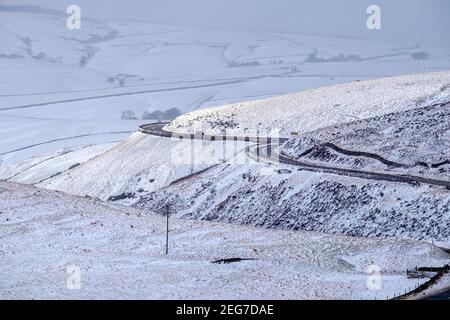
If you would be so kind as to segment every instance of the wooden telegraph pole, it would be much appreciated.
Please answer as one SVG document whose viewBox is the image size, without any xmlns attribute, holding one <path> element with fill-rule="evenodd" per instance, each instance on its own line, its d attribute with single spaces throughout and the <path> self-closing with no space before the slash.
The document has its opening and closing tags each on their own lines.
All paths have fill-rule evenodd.
<svg viewBox="0 0 450 320">
<path fill-rule="evenodd" d="M 165 253 L 167 256 L 168 252 L 168 248 L 169 234 L 169 205 L 166 205 L 166 240 Z"/>
</svg>

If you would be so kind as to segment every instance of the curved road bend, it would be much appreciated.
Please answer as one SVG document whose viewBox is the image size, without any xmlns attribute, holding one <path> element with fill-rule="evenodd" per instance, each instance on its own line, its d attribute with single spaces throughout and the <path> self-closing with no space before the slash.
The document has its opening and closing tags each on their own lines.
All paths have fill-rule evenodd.
<svg viewBox="0 0 450 320">
<path fill-rule="evenodd" d="M 170 137 L 182 139 L 192 139 L 217 141 L 230 140 L 256 142 L 253 146 L 248 147 L 247 151 L 250 157 L 257 161 L 263 161 L 269 163 L 282 163 L 298 167 L 304 170 L 334 174 L 361 178 L 366 179 L 387 181 L 405 183 L 416 185 L 421 183 L 439 187 L 444 187 L 450 191 L 450 181 L 440 180 L 403 174 L 377 172 L 336 167 L 310 163 L 293 159 L 279 153 L 275 151 L 271 142 L 273 138 L 265 138 L 238 136 L 217 136 L 201 134 L 192 134 L 169 132 L 162 128 L 170 122 L 160 122 L 158 123 L 146 124 L 139 126 L 139 132 L 152 135 L 164 137 Z M 286 142 L 289 138 L 276 138 L 277 145 Z"/>
</svg>

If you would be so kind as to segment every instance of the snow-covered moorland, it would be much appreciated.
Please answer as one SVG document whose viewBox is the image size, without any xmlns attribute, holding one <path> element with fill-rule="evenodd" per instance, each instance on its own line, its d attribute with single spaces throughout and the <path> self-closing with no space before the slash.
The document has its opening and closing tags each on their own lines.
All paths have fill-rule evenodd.
<svg viewBox="0 0 450 320">
<path fill-rule="evenodd" d="M 170 247 L 168 256 L 164 254 L 165 218 L 160 216 L 95 200 L 8 182 L 0 182 L 0 268 L 2 275 L 0 282 L 0 298 L 53 299 L 95 298 L 196 299 L 365 299 L 369 298 L 386 299 L 417 285 L 418 280 L 406 278 L 406 269 L 420 265 L 442 266 L 448 259 L 448 254 L 430 244 L 394 239 L 370 239 L 328 235 L 316 233 L 269 230 L 198 221 L 171 219 Z M 381 269 L 381 289 L 369 290 L 367 267 L 374 264 Z M 80 289 L 67 285 L 73 273 L 67 272 L 70 265 L 80 270 Z M 224 258 L 244 258 L 255 259 L 227 264 L 214 264 L 210 261 Z"/>
<path fill-rule="evenodd" d="M 450 180 L 450 103 L 444 103 L 385 115 L 323 128 L 305 133 L 286 142 L 282 147 L 282 152 L 290 157 L 310 162 L 331 164 L 343 167 L 360 168 L 372 170 L 387 170 L 408 173 L 423 176 L 429 176 L 440 179 Z"/>
<path fill-rule="evenodd" d="M 165 128 L 170 131 L 245 134 L 280 130 L 282 136 L 292 138 L 276 151 L 300 160 L 342 168 L 362 169 L 396 175 L 407 173 L 444 180 L 449 179 L 449 131 L 450 72 L 449 47 L 403 41 L 369 41 L 351 37 L 313 36 L 279 32 L 204 29 L 195 26 L 121 20 L 105 21 L 85 18 L 81 32 L 72 32 L 65 27 L 66 13 L 32 6 L 0 6 L 0 273 L 0 298 L 219 298 L 275 299 L 288 298 L 345 298 L 358 299 L 391 297 L 417 284 L 405 276 L 405 269 L 417 266 L 442 266 L 450 256 L 431 244 L 437 242 L 450 243 L 450 191 L 440 184 L 370 179 L 291 165 L 258 163 L 244 150 L 251 142 L 194 140 L 160 137 L 134 132 L 139 124 L 178 117 Z M 169 256 L 163 254 L 165 220 L 159 214 L 168 203 L 172 212 Z M 366 268 L 374 264 L 382 269 L 382 289 L 368 290 Z M 67 267 L 73 265 L 81 269 L 81 289 L 72 291 L 67 286 Z M 247 260 L 220 266 L 210 261 L 226 258 L 243 258 Z M 275 96 L 279 97 L 247 102 L 242 101 Z M 344 153 L 367 152 L 359 157 Z M 430 71 L 440 72 L 388 77 Z M 229 103 L 221 107 L 201 109 Z"/>
<path fill-rule="evenodd" d="M 312 144 L 303 142 L 314 137 L 315 141 L 332 142 L 352 150 L 357 148 L 361 151 L 373 151 L 388 159 L 407 163 L 424 162 L 435 164 L 445 160 L 447 151 L 448 117 L 448 106 L 421 109 L 422 115 L 413 110 L 435 101 L 444 101 L 450 99 L 450 90 L 447 84 L 450 80 L 450 72 L 442 73 L 419 74 L 412 76 L 391 78 L 365 82 L 355 82 L 343 85 L 326 87 L 263 101 L 243 103 L 236 111 L 236 117 L 247 117 L 249 128 L 268 127 L 275 125 L 280 117 L 286 117 L 287 124 L 283 130 L 290 131 L 300 123 L 305 123 L 305 126 L 324 128 L 328 124 L 337 122 L 334 128 L 308 132 L 300 131 L 300 139 L 293 139 L 283 148 L 283 152 L 295 157 L 296 154 Z M 139 189 L 148 192 L 155 190 L 183 176 L 221 162 L 234 155 L 239 146 L 228 152 L 228 157 L 223 157 L 220 143 L 194 142 L 195 145 L 209 146 L 205 151 L 186 142 L 172 141 L 162 138 L 135 134 L 115 148 L 79 166 L 82 161 L 72 156 L 72 165 L 66 166 L 65 170 L 56 170 L 39 166 L 25 170 L 23 165 L 4 165 L 0 173 L 0 178 L 10 178 L 14 181 L 33 183 L 42 182 L 41 186 L 82 195 L 86 194 L 104 199 L 124 193 L 136 194 Z M 184 131 L 203 129 L 208 132 L 208 120 L 203 117 L 206 111 L 200 111 L 180 116 L 167 126 L 169 130 Z M 217 117 L 214 123 L 233 123 L 226 119 L 231 107 L 226 106 L 209 110 Z M 447 166 L 432 168 L 412 172 L 427 175 L 440 174 Z M 343 103 L 335 107 L 327 107 L 326 99 L 341 99 Z M 349 123 L 349 130 L 345 129 L 349 119 L 354 120 L 356 116 L 361 117 L 369 117 L 369 120 Z M 377 163 L 373 163 L 364 159 L 357 159 L 377 169 L 387 169 Z M 339 138 L 349 131 L 349 137 L 345 136 L 339 141 L 330 138 L 336 131 L 340 131 Z M 302 101 L 313 101 L 319 99 L 305 110 Z M 376 133 L 365 133 L 368 129 L 361 130 L 368 124 Z M 394 144 L 388 150 L 384 141 Z M 287 107 L 292 108 L 289 114 L 283 113 Z M 196 155 L 192 165 L 191 154 L 200 153 Z M 349 159 L 349 167 L 356 159 Z M 145 183 L 151 178 L 157 182 Z M 209 157 L 209 161 L 204 162 L 204 157 Z M 180 122 L 188 126 L 179 127 Z M 202 152 L 212 154 L 202 156 Z M 191 122 L 186 119 L 198 119 Z M 351 137 L 359 132 L 356 138 Z M 395 113 L 385 115 L 390 111 Z M 262 122 L 260 126 L 255 122 Z M 33 178 L 40 176 L 40 180 Z"/>
<path fill-rule="evenodd" d="M 302 133 L 333 125 L 343 124 L 352 121 L 374 117 L 390 113 L 404 111 L 423 106 L 450 101 L 450 72 L 411 75 L 348 83 L 340 85 L 324 87 L 272 98 L 205 109 L 186 114 L 177 118 L 165 128 L 170 131 L 181 132 L 195 132 L 196 128 L 202 128 L 207 133 L 219 134 L 226 129 L 237 134 L 255 134 L 257 129 L 264 130 L 279 129 L 281 134 L 287 136 L 293 131 Z"/>
<path fill-rule="evenodd" d="M 66 25 L 67 13 L 30 6 L 25 7 L 4 5 L 0 5 L 0 132 L 2 139 L 0 146 L 0 160 L 9 163 L 16 163 L 34 156 L 45 156 L 59 149 L 122 141 L 140 124 L 156 120 L 143 118 L 176 108 L 183 113 L 203 108 L 273 96 L 357 80 L 364 80 L 396 75 L 446 70 L 450 68 L 449 47 L 444 44 L 408 41 L 395 41 L 263 31 L 225 30 L 175 24 L 169 21 L 159 22 L 104 20 L 83 18 L 82 30 L 67 30 Z M 423 93 L 427 94 L 431 85 L 424 80 Z M 425 60 L 414 58 L 421 52 L 429 58 Z M 299 130 L 303 131 L 309 127 L 303 121 Z M 282 122 L 273 124 L 282 127 L 287 124 Z M 245 119 L 241 128 L 248 127 Z"/>
<path fill-rule="evenodd" d="M 444 180 L 448 180 L 449 154 L 448 136 L 449 128 L 450 72 L 381 79 L 322 88 L 275 98 L 202 110 L 181 116 L 167 126 L 168 130 L 190 132 L 201 123 L 206 132 L 219 133 L 225 126 L 235 132 L 250 133 L 257 129 L 279 127 L 286 136 L 291 131 L 300 131 L 300 136 L 291 139 L 281 147 L 281 152 L 293 158 L 340 168 L 356 168 L 396 174 L 412 174 Z M 230 164 L 217 166 L 191 179 L 173 184 L 142 197 L 136 206 L 140 208 L 156 209 L 168 203 L 177 207 L 177 216 L 275 228 L 311 230 L 359 236 L 396 237 L 450 242 L 450 195 L 448 189 L 425 185 L 415 186 L 403 183 L 369 180 L 341 176 L 320 172 L 298 171 L 296 167 L 286 166 L 268 176 L 264 165 L 244 165 L 237 167 Z M 328 147 L 327 143 L 349 152 L 364 152 L 363 156 L 347 155 Z"/>
<path fill-rule="evenodd" d="M 193 140 L 184 140 L 164 138 L 139 133 L 135 133 L 118 145 L 104 153 L 76 167 L 66 171 L 59 175 L 45 180 L 37 185 L 45 188 L 58 190 L 79 195 L 87 195 L 106 200 L 119 200 L 123 204 L 131 204 L 139 200 L 141 196 L 165 186 L 176 180 L 205 169 L 232 158 L 241 157 L 240 163 L 245 163 L 248 159 L 239 152 L 244 148 L 244 143 L 229 142 L 225 145 L 209 141 Z M 229 153 L 223 153 L 224 147 Z"/>
<path fill-rule="evenodd" d="M 343 176 L 320 172 L 298 171 L 296 166 L 280 165 L 281 171 L 274 170 L 263 164 L 254 164 L 242 150 L 245 144 L 219 141 L 179 140 L 135 133 L 128 139 L 106 152 L 54 176 L 47 172 L 49 177 L 36 185 L 79 195 L 87 195 L 156 212 L 167 203 L 173 204 L 179 217 L 232 222 L 240 224 L 292 230 L 301 229 L 357 236 L 396 237 L 449 242 L 450 194 L 445 188 L 423 184 L 418 186 L 400 182 L 390 182 Z M 282 151 L 294 157 L 316 143 L 327 142 L 351 150 L 371 152 L 386 159 L 409 165 L 424 162 L 428 167 L 418 165 L 412 168 L 394 168 L 379 161 L 365 157 L 329 157 L 320 157 L 320 150 L 310 153 L 306 161 L 319 162 L 338 167 L 356 167 L 396 174 L 411 173 L 446 180 L 449 164 L 444 162 L 448 154 L 448 104 L 421 107 L 426 103 L 448 99 L 446 84 L 449 73 L 433 73 L 328 87 L 290 96 L 302 98 L 333 92 L 336 97 L 345 90 L 351 93 L 367 88 L 366 95 L 375 98 L 384 83 L 397 84 L 398 88 L 383 95 L 382 100 L 386 108 L 379 109 L 373 108 L 371 112 L 378 111 L 378 116 L 333 126 L 326 126 L 326 121 L 319 125 L 314 114 L 320 111 L 320 104 L 314 105 L 318 108 L 314 113 L 296 114 L 298 121 L 309 121 L 312 126 L 324 126 L 319 129 L 292 139 L 282 146 Z M 369 102 L 360 97 L 362 102 L 347 101 L 345 105 L 348 114 L 354 114 Z M 24 178 L 37 176 L 34 171 L 43 172 L 42 167 L 36 167 L 15 175 L 10 179 L 27 182 Z M 248 115 L 247 106 L 252 110 L 253 103 L 245 103 L 239 110 Z M 283 114 L 274 107 L 269 110 L 274 119 Z M 235 152 L 222 153 L 231 144 Z M 398 111 L 386 114 L 387 110 L 394 110 L 398 104 Z M 418 94 L 425 85 L 428 89 Z M 405 88 L 410 88 L 409 95 L 405 93 Z M 401 101 L 396 92 L 401 92 Z M 294 117 L 289 122 L 295 123 Z"/>
<path fill-rule="evenodd" d="M 168 203 L 172 206 L 178 217 L 225 222 L 279 229 L 319 231 L 328 233 L 383 238 L 391 236 L 400 238 L 421 239 L 450 243 L 450 192 L 444 189 L 426 186 L 414 186 L 404 183 L 369 180 L 317 172 L 299 171 L 294 167 L 282 165 L 270 174 L 266 170 L 273 170 L 262 164 L 235 165 L 220 165 L 189 179 L 175 183 L 144 196 L 134 205 L 141 209 L 158 211 Z"/>
<path fill-rule="evenodd" d="M 116 145 L 116 143 L 108 143 L 106 144 L 100 144 L 58 149 L 53 153 L 44 156 L 34 157 L 16 164 L 4 164 L 0 165 L 0 179 L 5 180 L 10 180 L 23 183 L 32 184 L 39 184 L 44 182 L 49 179 L 53 178 L 72 169 L 93 158 L 101 154 Z"/>
</svg>

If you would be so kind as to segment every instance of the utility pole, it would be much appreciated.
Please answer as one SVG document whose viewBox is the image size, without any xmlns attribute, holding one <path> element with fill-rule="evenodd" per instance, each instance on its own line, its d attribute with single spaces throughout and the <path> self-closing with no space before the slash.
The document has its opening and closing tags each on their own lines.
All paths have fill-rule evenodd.
<svg viewBox="0 0 450 320">
<path fill-rule="evenodd" d="M 167 256 L 168 252 L 168 248 L 169 234 L 169 205 L 166 205 L 166 242 L 165 253 Z"/>
<path fill-rule="evenodd" d="M 227 130 L 223 129 L 221 131 L 223 143 L 222 146 L 222 157 L 223 161 L 221 162 L 225 163 L 227 158 L 227 150 L 226 139 L 227 139 L 226 135 L 226 131 Z"/>
<path fill-rule="evenodd" d="M 194 171 L 195 152 L 195 143 L 194 138 L 195 140 L 195 135 L 191 135 L 190 144 L 191 145 L 190 152 L 190 161 L 191 159 L 190 168 L 190 174 L 192 175 Z"/>
</svg>

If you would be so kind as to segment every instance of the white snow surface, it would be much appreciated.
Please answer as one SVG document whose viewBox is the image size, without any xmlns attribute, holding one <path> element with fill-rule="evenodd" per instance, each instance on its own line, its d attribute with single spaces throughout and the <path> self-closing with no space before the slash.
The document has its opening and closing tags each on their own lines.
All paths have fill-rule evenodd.
<svg viewBox="0 0 450 320">
<path fill-rule="evenodd" d="M 224 145 L 220 142 L 214 142 L 203 140 L 181 140 L 177 138 L 163 138 L 139 133 L 135 133 L 124 141 L 106 152 L 74 168 L 54 177 L 50 177 L 37 185 L 45 188 L 63 191 L 71 194 L 92 196 L 105 200 L 118 195 L 127 195 L 127 199 L 123 199 L 122 204 L 129 204 L 139 200 L 140 194 L 151 192 L 167 185 L 173 181 L 205 169 L 222 162 L 239 153 L 246 145 L 242 142 L 238 142 L 235 146 L 233 142 L 227 142 L 227 153 L 223 153 Z M 244 155 L 240 154 L 235 156 L 244 162 L 248 161 Z"/>
<path fill-rule="evenodd" d="M 331 141 L 350 150 L 371 151 L 379 154 L 387 159 L 409 164 L 418 161 L 437 163 L 447 158 L 446 139 L 448 128 L 444 118 L 434 119 L 435 116 L 442 117 L 440 112 L 426 112 L 422 117 L 413 111 L 423 104 L 428 105 L 432 102 L 446 99 L 449 90 L 445 84 L 450 78 L 450 72 L 426 74 L 370 81 L 317 89 L 264 101 L 275 101 L 268 113 L 256 111 L 258 102 L 247 103 L 236 109 L 236 116 L 263 122 L 269 127 L 281 117 L 289 101 L 312 100 L 328 93 L 348 101 L 346 111 L 340 105 L 340 118 L 337 114 L 334 118 L 323 112 L 321 122 L 306 112 L 291 110 L 292 114 L 287 121 L 292 124 L 305 121 L 310 127 L 323 126 L 317 134 L 327 142 Z M 165 186 L 177 179 L 234 157 L 235 153 L 243 148 L 242 142 L 224 156 L 222 152 L 223 145 L 219 142 L 196 141 L 192 142 L 158 137 L 135 133 L 113 149 L 86 162 L 73 160 L 73 164 L 82 163 L 77 168 L 66 165 L 63 171 L 47 162 L 23 171 L 24 165 L 4 165 L 0 169 L 0 179 L 10 178 L 14 181 L 30 183 L 35 183 L 42 187 L 59 190 L 78 195 L 89 195 L 106 200 L 110 197 L 125 194 L 132 196 L 121 202 L 130 204 L 138 201 L 140 196 Z M 356 110 L 372 101 L 374 107 L 379 99 L 383 100 L 384 109 L 372 108 L 372 113 L 379 115 L 380 119 L 360 120 L 351 124 L 355 129 L 350 129 L 344 141 L 328 138 L 336 129 L 342 136 L 346 131 L 342 122 L 334 127 L 327 127 L 327 123 L 343 121 L 350 114 L 357 114 Z M 169 128 L 180 132 L 189 127 L 197 131 L 203 124 L 208 125 L 206 118 L 200 117 L 182 129 L 176 125 L 190 117 L 182 115 L 170 124 Z M 446 178 L 439 170 L 446 169 L 449 165 L 434 169 L 413 169 L 411 173 Z M 229 107 L 223 107 L 214 109 L 218 118 L 214 120 L 226 124 Z M 304 151 L 303 137 L 308 137 L 301 132 L 301 145 L 291 152 L 285 149 L 289 154 Z M 368 128 L 364 129 L 365 124 L 382 131 L 374 136 Z M 376 161 L 372 167 L 382 171 L 387 168 Z M 433 130 L 438 128 L 441 135 L 437 141 Z M 359 100 L 349 102 L 353 92 Z M 316 109 L 308 109 L 314 114 L 319 112 L 319 102 Z M 396 112 L 383 117 L 384 112 L 395 110 Z M 352 139 L 355 132 L 362 135 Z M 397 134 L 397 129 L 403 129 L 401 135 Z M 392 146 L 388 149 L 383 146 L 387 143 Z M 435 124 L 438 119 L 441 123 L 437 128 Z M 381 96 L 381 90 L 387 91 Z M 411 98 L 410 92 L 416 94 Z M 419 131 L 425 130 L 422 136 Z M 247 161 L 236 161 L 241 164 Z M 271 115 L 270 119 L 263 116 Z M 423 93 L 417 93 L 424 88 Z M 416 125 L 420 119 L 421 125 Z M 429 131 L 426 126 L 432 126 Z"/>
<path fill-rule="evenodd" d="M 0 165 L 0 179 L 13 181 L 30 184 L 37 184 L 42 183 L 46 180 L 57 176 L 76 167 L 85 162 L 101 154 L 116 145 L 116 143 L 110 143 L 108 144 L 99 144 L 88 146 L 65 148 L 60 149 L 55 152 L 45 156 L 33 157 L 17 164 L 8 163 Z"/>
<path fill-rule="evenodd" d="M 186 112 L 208 107 L 301 91 L 323 86 L 403 74 L 450 70 L 449 46 L 405 41 L 379 41 L 329 36 L 315 36 L 291 33 L 211 29 L 186 25 L 176 25 L 168 21 L 162 22 L 114 21 L 84 18 L 82 30 L 67 30 L 65 12 L 55 13 L 24 8 L 0 12 L 0 159 L 9 163 L 16 163 L 34 156 L 45 156 L 59 149 L 121 141 L 140 124 L 153 120 L 142 119 L 144 112 L 164 111 L 173 108 Z M 430 57 L 427 61 L 414 60 L 411 54 L 425 51 Z M 125 111 L 133 111 L 137 120 L 121 120 L 121 114 Z"/>
<path fill-rule="evenodd" d="M 432 187 L 426 185 L 416 186 L 404 183 L 382 181 L 300 170 L 288 165 L 269 166 L 259 163 L 254 163 L 235 165 L 230 163 L 219 165 L 195 176 L 143 195 L 134 207 L 157 212 L 168 203 L 174 208 L 177 217 L 201 220 L 225 222 L 273 229 L 314 231 L 363 237 L 389 237 L 446 242 L 450 242 L 450 192 L 444 188 Z"/>
<path fill-rule="evenodd" d="M 411 109 L 436 103 L 450 101 L 450 72 L 436 72 L 371 80 L 324 87 L 276 97 L 199 110 L 180 116 L 166 126 L 166 130 L 178 132 L 194 132 L 200 128 L 206 133 L 220 134 L 224 129 L 237 134 L 248 134 L 255 135 L 258 130 L 278 130 L 282 135 L 287 136 L 293 131 L 302 133 L 325 127 Z"/>
<path fill-rule="evenodd" d="M 432 177 L 442 180 L 450 180 L 450 103 L 445 103 L 408 110 L 323 128 L 299 135 L 288 140 L 282 147 L 282 152 L 290 157 L 309 162 L 325 164 L 340 167 L 355 168 L 373 171 L 385 171 Z M 381 157 L 385 162 L 372 158 L 373 155 Z M 329 143 L 342 150 L 331 149 Z M 360 152 L 370 153 L 370 156 L 364 155 Z M 344 152 L 356 152 L 350 154 Z"/>
<path fill-rule="evenodd" d="M 384 299 L 398 294 L 418 284 L 416 280 L 407 279 L 405 269 L 421 265 L 441 266 L 448 261 L 448 254 L 430 244 L 416 241 L 368 239 L 326 235 L 318 233 L 269 230 L 171 218 L 170 223 L 170 246 L 168 255 L 164 255 L 165 225 L 164 217 L 87 198 L 83 198 L 9 182 L 0 182 L 0 270 L 3 275 L 0 280 L 0 298 L 6 299 L 240 299 Z M 371 263 L 381 267 L 381 290 L 371 290 L 367 288 L 368 275 L 365 270 Z M 71 274 L 66 272 L 69 266 L 78 266 L 80 270 L 80 289 L 69 289 L 67 283 Z M 256 259 L 228 264 L 211 264 L 211 260 L 235 257 Z"/>
</svg>

